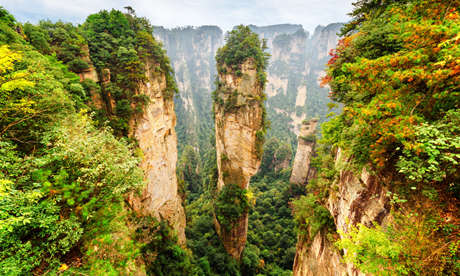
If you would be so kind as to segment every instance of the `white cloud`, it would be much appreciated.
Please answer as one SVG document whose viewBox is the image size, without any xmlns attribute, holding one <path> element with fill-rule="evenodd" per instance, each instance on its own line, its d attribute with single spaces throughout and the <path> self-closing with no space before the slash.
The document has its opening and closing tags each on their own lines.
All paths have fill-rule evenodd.
<svg viewBox="0 0 460 276">
<path fill-rule="evenodd" d="M 9 10 L 18 20 L 36 22 L 40 19 L 62 20 L 80 23 L 84 21 L 87 15 L 103 9 L 121 9 L 125 6 L 132 6 L 139 15 L 148 17 L 154 25 L 162 25 L 168 27 L 172 27 L 188 25 L 217 25 L 227 30 L 238 24 L 245 24 L 268 25 L 284 23 L 291 23 L 302 24 L 306 29 L 311 31 L 319 24 L 324 25 L 335 22 L 343 22 L 348 20 L 347 13 L 351 11 L 351 3 L 355 0 L 223 0 L 219 1 L 215 0 L 0 0 L 0 4 Z"/>
</svg>

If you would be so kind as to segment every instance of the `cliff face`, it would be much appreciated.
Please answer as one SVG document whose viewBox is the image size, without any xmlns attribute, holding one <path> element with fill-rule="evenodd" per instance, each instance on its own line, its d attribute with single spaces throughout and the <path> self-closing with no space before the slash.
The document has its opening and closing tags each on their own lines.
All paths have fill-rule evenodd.
<svg viewBox="0 0 460 276">
<path fill-rule="evenodd" d="M 326 234 L 321 232 L 316 235 L 312 241 L 299 237 L 296 248 L 296 253 L 293 266 L 293 272 L 294 276 L 311 276 L 322 275 L 326 276 L 330 275 L 339 276 L 348 276 L 346 265 L 341 262 L 339 252 L 335 249 L 333 244 L 327 239 Z"/>
<path fill-rule="evenodd" d="M 252 30 L 267 40 L 267 44 L 272 55 L 268 71 L 268 82 L 266 92 L 268 97 L 267 104 L 267 111 L 268 117 L 273 124 L 273 131 L 279 136 L 292 132 L 299 136 L 300 123 L 307 118 L 318 117 L 322 122 L 328 112 L 325 106 L 330 102 L 326 88 L 320 88 L 318 79 L 324 74 L 325 65 L 329 58 L 328 53 L 337 43 L 339 38 L 337 34 L 343 24 L 335 23 L 324 27 L 319 25 L 311 36 L 301 25 L 295 25 L 287 24 L 262 27 L 251 26 Z"/>
<path fill-rule="evenodd" d="M 185 215 L 181 199 L 178 193 L 178 183 L 176 177 L 177 149 L 177 139 L 175 130 L 176 120 L 176 116 L 174 110 L 174 103 L 172 97 L 164 97 L 163 92 L 166 88 L 166 79 L 164 73 L 154 72 L 155 65 L 148 61 L 146 63 L 146 73 L 147 81 L 139 86 L 139 93 L 149 96 L 150 102 L 144 109 L 143 113 L 133 118 L 130 123 L 131 136 L 133 136 L 137 139 L 139 147 L 142 151 L 143 155 L 141 166 L 144 172 L 146 182 L 146 186 L 140 198 L 132 197 L 132 203 L 135 209 L 145 214 L 152 215 L 159 219 L 165 219 L 176 230 L 180 244 L 185 244 Z"/>
<path fill-rule="evenodd" d="M 196 148 L 202 153 L 205 149 L 209 148 L 209 133 L 204 132 L 211 130 L 213 121 L 210 111 L 212 107 L 211 97 L 211 93 L 214 89 L 214 80 L 217 73 L 216 68 L 215 56 L 217 50 L 223 43 L 223 33 L 221 29 L 215 26 L 203 26 L 199 27 L 190 27 L 171 29 L 166 29 L 162 27 L 154 27 L 154 36 L 163 43 L 175 72 L 176 83 L 180 92 L 180 97 L 175 97 L 175 108 L 178 119 L 177 129 L 182 131 L 178 131 L 178 138 L 181 142 L 178 149 L 182 150 L 182 145 L 191 145 Z"/>
<path fill-rule="evenodd" d="M 364 169 L 358 175 L 345 167 L 351 160 L 344 157 L 340 149 L 337 154 L 335 167 L 339 170 L 339 180 L 333 184 L 335 187 L 329 196 L 326 207 L 330 211 L 337 229 L 346 232 L 349 225 L 356 225 L 360 223 L 370 227 L 374 222 L 380 224 L 385 223 L 388 218 L 390 208 L 389 201 L 384 188 L 381 184 L 385 181 Z M 327 233 L 320 231 L 314 238 L 312 242 L 305 239 L 299 238 L 297 245 L 297 250 L 293 269 L 294 275 L 304 276 L 309 275 L 345 275 L 356 276 L 365 274 L 358 271 L 350 264 L 342 264 L 340 261 L 341 256 L 337 250 L 327 238 Z"/>
<path fill-rule="evenodd" d="M 247 189 L 249 185 L 250 177 L 256 173 L 260 165 L 260 156 L 258 139 L 256 133 L 263 127 L 263 111 L 259 101 L 263 92 L 257 80 L 257 71 L 251 59 L 249 59 L 241 67 L 242 77 L 237 77 L 231 72 L 219 74 L 219 78 L 228 93 L 222 93 L 220 96 L 224 102 L 234 101 L 234 105 L 230 111 L 225 105 L 215 105 L 215 126 L 218 175 L 217 191 L 221 191 L 225 185 L 234 184 L 243 189 Z M 244 248 L 246 241 L 248 222 L 248 215 L 246 211 L 233 225 L 232 229 L 228 231 L 219 225 L 216 219 L 216 226 L 219 234 L 228 253 L 235 259 L 239 259 Z M 237 94 L 235 100 L 234 90 Z"/>
<path fill-rule="evenodd" d="M 268 135 L 273 134 L 280 138 L 294 140 L 302 121 L 307 118 L 318 117 L 322 121 L 328 112 L 326 105 L 329 101 L 327 89 L 320 87 L 318 79 L 323 73 L 330 49 L 334 48 L 339 38 L 336 34 L 343 24 L 331 24 L 325 27 L 319 26 L 312 35 L 305 31 L 301 25 L 287 24 L 266 26 L 258 26 L 250 25 L 251 30 L 258 34 L 262 38 L 267 39 L 268 52 L 272 54 L 267 73 L 268 82 L 266 87 L 267 99 L 266 105 L 268 118 L 272 123 Z M 201 153 L 209 146 L 208 139 L 212 126 L 210 92 L 214 90 L 215 62 L 214 58 L 217 50 L 223 43 L 223 33 L 221 29 L 215 26 L 203 26 L 172 29 L 158 27 L 154 28 L 154 34 L 157 39 L 162 41 L 174 68 L 181 97 L 175 100 L 175 105 L 178 121 L 177 125 L 180 151 L 184 145 L 189 144 L 199 149 Z"/>
<path fill-rule="evenodd" d="M 291 175 L 290 182 L 299 185 L 303 185 L 314 173 L 312 169 L 310 168 L 310 164 L 316 142 L 315 143 L 314 135 L 317 125 L 317 119 L 313 119 L 309 122 L 301 125 L 300 133 L 298 137 L 298 143 L 297 150 L 294 161 Z"/>
</svg>

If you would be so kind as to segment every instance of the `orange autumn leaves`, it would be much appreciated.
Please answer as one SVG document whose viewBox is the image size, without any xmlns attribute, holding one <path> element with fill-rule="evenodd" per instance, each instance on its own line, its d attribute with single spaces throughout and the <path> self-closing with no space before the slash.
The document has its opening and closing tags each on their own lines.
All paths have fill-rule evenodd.
<svg viewBox="0 0 460 276">
<path fill-rule="evenodd" d="M 364 145 L 369 148 L 363 151 L 361 160 L 367 159 L 380 168 L 385 167 L 402 147 L 414 151 L 418 154 L 423 151 L 423 147 L 416 143 L 415 127 L 426 121 L 439 120 L 448 109 L 459 108 L 460 90 L 460 18 L 459 11 L 447 1 L 429 1 L 419 0 L 407 5 L 394 5 L 385 10 L 381 17 L 385 18 L 385 26 L 375 26 L 389 29 L 386 39 L 397 42 L 397 50 L 385 52 L 385 39 L 379 47 L 383 47 L 382 55 L 375 57 L 366 56 L 366 47 L 356 42 L 364 36 L 369 35 L 361 30 L 342 39 L 335 50 L 331 51 L 331 58 L 328 64 L 328 73 L 322 80 L 322 85 L 331 85 L 331 98 L 345 104 L 342 120 L 344 124 L 340 130 L 349 134 L 341 137 L 352 137 L 352 141 L 342 138 L 341 145 L 349 143 Z"/>
</svg>

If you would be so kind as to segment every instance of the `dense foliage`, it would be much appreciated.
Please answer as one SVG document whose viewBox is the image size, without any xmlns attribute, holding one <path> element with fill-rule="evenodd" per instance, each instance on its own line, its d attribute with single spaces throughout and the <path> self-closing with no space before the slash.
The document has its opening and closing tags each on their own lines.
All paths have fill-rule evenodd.
<svg viewBox="0 0 460 276">
<path fill-rule="evenodd" d="M 347 252 L 344 258 L 366 272 L 387 275 L 418 275 L 422 274 L 447 275 L 459 273 L 460 226 L 458 222 L 460 179 L 459 131 L 460 83 L 458 35 L 460 24 L 457 1 L 442 1 L 413 0 L 409 1 L 358 1 L 353 15 L 356 19 L 342 30 L 346 36 L 340 42 L 336 50 L 332 51 L 327 74 L 322 83 L 331 85 L 331 99 L 344 104 L 343 112 L 329 122 L 323 124 L 323 136 L 327 147 L 340 147 L 346 155 L 353 157 L 353 167 L 360 168 L 367 166 L 380 175 L 391 176 L 383 183 L 391 192 L 393 216 L 395 221 L 386 226 L 369 227 L 361 225 L 351 228 L 337 244 Z M 316 182 L 326 190 L 333 189 L 334 176 L 328 181 Z"/>
<path fill-rule="evenodd" d="M 295 255 L 296 231 L 291 209 L 288 203 L 294 195 L 295 190 L 288 181 L 291 170 L 288 168 L 276 172 L 273 169 L 269 171 L 261 172 L 254 176 L 251 182 L 251 190 L 254 195 L 255 203 L 249 214 L 248 241 L 243 257 L 243 262 L 245 257 L 249 258 L 254 255 L 260 264 L 259 267 L 251 268 L 246 269 L 247 275 L 251 275 L 251 270 L 264 275 L 290 275 Z"/>
<path fill-rule="evenodd" d="M 248 212 L 250 206 L 249 204 L 247 190 L 241 188 L 237 185 L 233 184 L 227 184 L 220 190 L 215 202 L 215 213 L 216 217 L 220 224 L 226 231 L 230 231 L 233 224 L 244 214 Z"/>
<path fill-rule="evenodd" d="M 266 79 L 266 75 L 265 71 L 268 64 L 269 53 L 264 52 L 267 48 L 265 40 L 260 41 L 258 35 L 252 31 L 248 26 L 240 25 L 235 27 L 235 29 L 227 33 L 225 40 L 225 45 L 218 50 L 216 54 L 216 60 L 219 73 L 223 72 L 225 73 L 227 69 L 232 71 L 239 77 L 242 75 L 241 70 L 241 65 L 249 59 L 252 59 L 257 70 L 257 76 L 260 83 L 261 87 L 265 87 Z"/>
<path fill-rule="evenodd" d="M 77 113 L 75 108 L 83 105 L 84 91 L 77 76 L 69 71 L 53 57 L 41 55 L 26 43 L 18 33 L 12 31 L 6 35 L 14 36 L 14 40 L 2 41 L 0 48 L 0 98 L 2 118 L 0 122 L 1 135 L 0 140 L 1 161 L 0 168 L 0 274 L 12 275 L 49 272 L 60 268 L 65 270 L 67 265 L 61 267 L 61 262 L 73 260 L 71 256 L 80 256 L 85 253 L 85 247 L 79 247 L 84 243 L 89 243 L 110 224 L 115 221 L 115 215 L 111 216 L 108 210 L 123 203 L 122 194 L 135 190 L 142 184 L 142 173 L 138 167 L 138 159 L 133 156 L 131 147 L 124 141 L 116 139 L 109 129 L 97 129 L 84 111 Z M 14 19 L 2 9 L 1 25 L 9 24 L 11 28 L 16 27 Z M 107 212 L 105 218 L 96 215 L 103 209 Z M 113 260 L 106 260 L 109 265 Z"/>
<path fill-rule="evenodd" d="M 227 188 L 227 192 L 214 195 L 217 178 L 216 156 L 215 149 L 210 149 L 205 155 L 205 166 L 200 170 L 201 190 L 196 199 L 196 194 L 188 190 L 186 210 L 187 214 L 187 245 L 192 250 L 196 263 L 203 271 L 205 275 L 290 275 L 295 252 L 295 227 L 289 204 L 292 195 L 292 188 L 288 181 L 290 170 L 288 169 L 276 172 L 272 165 L 263 165 L 276 163 L 276 152 L 284 154 L 283 144 L 276 140 L 274 144 L 264 152 L 264 160 L 262 166 L 267 168 L 252 178 L 249 192 L 233 185 Z M 239 217 L 241 203 L 233 207 L 233 200 L 241 202 L 248 206 L 249 213 L 248 241 L 243 253 L 239 264 L 227 254 L 215 230 L 214 221 L 215 196 L 219 196 L 222 200 L 217 202 L 225 215 Z M 185 187 L 191 187 L 187 183 Z"/>
<path fill-rule="evenodd" d="M 83 30 L 68 23 L 43 21 L 37 25 L 17 23 L 7 11 L 0 7 L 0 274 L 5 275 L 55 274 L 65 272 L 72 274 L 110 275 L 129 274 L 145 271 L 150 274 L 181 275 L 199 272 L 188 253 L 178 246 L 169 226 L 159 223 L 148 217 L 138 217 L 125 203 L 126 194 L 137 193 L 143 184 L 143 174 L 138 166 L 139 158 L 133 144 L 125 138 L 114 136 L 112 128 L 93 120 L 89 107 L 91 93 L 101 91 L 99 84 L 86 80 L 81 83 L 77 73 L 90 69 L 89 53 L 85 50 L 91 26 Z M 141 61 L 151 59 L 159 62 L 158 72 L 165 72 L 167 88 L 164 92 L 168 98 L 175 89 L 168 61 L 160 45 L 153 40 L 149 23 L 130 14 L 112 11 L 110 16 L 99 21 L 99 27 L 116 26 L 103 32 L 107 36 L 112 36 L 110 32 L 125 31 L 137 39 L 128 43 L 136 50 L 130 58 L 123 59 L 124 52 L 109 52 L 107 57 L 112 61 L 113 68 L 123 65 L 129 67 L 113 74 L 116 84 L 130 84 L 137 77 L 136 81 L 143 82 L 145 78 Z M 121 98 L 130 99 L 132 91 L 124 90 L 117 95 Z M 98 20 L 98 14 L 89 18 Z M 121 129 L 114 129 L 119 135 Z"/>
<path fill-rule="evenodd" d="M 119 135 L 127 135 L 129 126 L 129 120 L 136 114 L 140 113 L 145 105 L 148 104 L 148 98 L 139 93 L 140 83 L 145 83 L 150 76 L 146 76 L 147 71 L 154 75 L 165 74 L 166 84 L 162 92 L 165 98 L 171 98 L 177 91 L 172 69 L 168 59 L 160 43 L 155 40 L 152 35 L 153 29 L 147 19 L 138 17 L 132 11 L 125 13 L 115 10 L 110 11 L 103 11 L 89 16 L 82 27 L 83 33 L 88 42 L 91 60 L 98 72 L 99 78 L 102 82 L 102 98 L 106 101 L 107 109 L 100 111 L 101 120 L 110 119 L 110 124 Z"/>
<path fill-rule="evenodd" d="M 84 52 L 86 41 L 83 37 L 78 29 L 70 23 L 59 22 L 55 23 L 48 21 L 40 21 L 38 25 L 36 26 L 29 23 L 24 24 L 23 29 L 27 41 L 43 54 L 48 55 L 54 54 L 58 59 L 68 66 L 69 70 L 79 73 L 89 68 L 89 64 L 84 59 L 89 54 Z"/>
<path fill-rule="evenodd" d="M 192 251 L 197 263 L 205 275 L 241 275 L 238 263 L 227 253 L 215 230 L 213 213 L 214 206 L 212 198 L 209 192 L 204 192 L 198 199 L 192 202 L 187 205 L 187 227 L 186 231 L 187 241 L 187 245 Z"/>
</svg>

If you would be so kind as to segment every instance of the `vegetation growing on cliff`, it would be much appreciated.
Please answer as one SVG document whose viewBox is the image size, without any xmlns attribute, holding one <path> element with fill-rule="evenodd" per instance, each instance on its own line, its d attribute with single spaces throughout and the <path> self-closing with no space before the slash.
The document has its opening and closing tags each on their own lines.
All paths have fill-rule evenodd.
<svg viewBox="0 0 460 276">
<path fill-rule="evenodd" d="M 266 79 L 266 74 L 265 70 L 268 65 L 269 54 L 265 52 L 267 48 L 265 40 L 260 41 L 257 34 L 251 31 L 248 26 L 239 25 L 233 30 L 228 33 L 226 37 L 226 43 L 223 47 L 219 48 L 216 54 L 217 70 L 219 74 L 216 79 L 216 90 L 212 93 L 214 113 L 218 111 L 215 107 L 223 108 L 223 113 L 233 112 L 242 106 L 244 106 L 254 101 L 258 103 L 262 111 L 261 117 L 262 121 L 260 129 L 256 133 L 256 153 L 258 158 L 262 158 L 263 149 L 263 145 L 265 141 L 265 137 L 269 123 L 264 103 L 266 99 L 266 95 L 264 91 Z M 242 91 L 234 91 L 225 84 L 220 78 L 225 74 L 230 74 L 236 77 L 245 78 L 241 72 L 243 64 L 248 61 L 253 62 L 257 73 L 256 91 L 260 91 L 260 95 L 241 95 Z M 241 105 L 236 105 L 239 101 L 243 101 Z M 221 127 L 218 122 L 216 127 Z"/>
<path fill-rule="evenodd" d="M 116 219 L 117 213 L 108 213 L 109 208 L 123 204 L 122 195 L 142 185 L 142 173 L 137 166 L 138 161 L 125 141 L 116 139 L 109 129 L 97 129 L 91 119 L 82 111 L 77 113 L 75 107 L 82 105 L 81 98 L 72 97 L 72 92 L 83 91 L 76 75 L 70 72 L 53 57 L 41 55 L 25 42 L 20 35 L 12 31 L 9 35 L 15 36 L 14 40 L 2 41 L 0 48 L 0 97 L 2 118 L 0 122 L 1 135 L 0 140 L 0 195 L 0 273 L 5 275 L 56 272 L 65 261 L 73 260 L 71 255 L 81 257 L 88 248 L 81 245 L 90 243 Z M 12 29 L 16 24 L 7 12 L 2 10 L 1 24 L 10 23 Z M 107 215 L 102 219 L 98 214 L 104 208 Z"/>
<path fill-rule="evenodd" d="M 244 214 L 248 212 L 250 205 L 248 199 L 247 189 L 243 189 L 238 186 L 234 184 L 226 184 L 219 193 L 215 201 L 215 213 L 216 217 L 220 224 L 226 231 L 230 231 L 233 224 Z"/>
<path fill-rule="evenodd" d="M 80 82 L 80 78 L 69 69 L 77 72 L 74 60 L 82 57 L 81 49 L 86 43 L 78 28 L 66 23 L 59 22 L 55 24 L 45 21 L 36 26 L 29 24 L 21 25 L 4 9 L 0 7 L 0 275 L 54 274 L 58 273 L 107 275 L 130 274 L 146 270 L 150 274 L 153 265 L 169 275 L 195 270 L 189 255 L 178 247 L 169 227 L 152 223 L 148 238 L 141 238 L 134 231 L 143 225 L 125 203 L 125 194 L 138 192 L 143 185 L 143 173 L 138 166 L 139 160 L 131 144 L 124 138 L 116 137 L 110 127 L 101 125 L 94 121 L 88 110 L 89 97 L 84 87 L 98 87 L 96 83 Z M 118 79 L 129 78 L 129 75 L 119 75 Z"/>
<path fill-rule="evenodd" d="M 240 77 L 242 76 L 241 69 L 243 63 L 250 59 L 255 63 L 255 67 L 257 71 L 257 75 L 259 83 L 263 91 L 266 81 L 266 74 L 265 70 L 268 65 L 269 54 L 265 52 L 267 48 L 265 40 L 260 41 L 258 35 L 252 31 L 248 26 L 240 25 L 227 34 L 225 40 L 226 41 L 225 45 L 218 50 L 216 54 L 216 58 L 218 73 L 226 73 L 227 69 L 231 70 L 236 76 Z"/>
<path fill-rule="evenodd" d="M 36 26 L 26 22 L 23 27 L 24 34 L 27 41 L 43 54 L 48 55 L 55 54 L 58 60 L 62 61 L 72 72 L 79 73 L 89 68 L 89 64 L 84 60 L 82 58 L 89 53 L 82 52 L 86 45 L 86 41 L 83 37 L 80 30 L 70 23 L 59 22 L 53 23 L 49 21 L 41 21 Z"/>
<path fill-rule="evenodd" d="M 344 104 L 343 112 L 322 126 L 324 139 L 327 144 L 340 148 L 348 155 L 353 157 L 355 167 L 369 166 L 381 178 L 385 187 L 391 191 L 393 216 L 397 220 L 385 226 L 351 228 L 337 244 L 347 252 L 345 259 L 354 264 L 364 272 L 387 275 L 400 274 L 456 274 L 460 272 L 458 264 L 460 252 L 460 226 L 458 222 L 460 179 L 459 131 L 458 127 L 460 100 L 459 88 L 460 79 L 458 38 L 460 18 L 457 8 L 451 1 L 410 0 L 406 1 L 357 1 L 354 14 L 356 20 L 349 24 L 342 32 L 348 35 L 341 40 L 336 50 L 332 51 L 327 73 L 322 83 L 331 85 L 331 99 Z M 333 178 L 323 188 L 332 189 Z"/>
<path fill-rule="evenodd" d="M 92 61 L 95 66 L 102 81 L 102 87 L 106 103 L 109 107 L 106 116 L 110 119 L 111 125 L 118 134 L 126 135 L 129 127 L 128 123 L 132 116 L 140 112 L 148 102 L 146 98 L 139 94 L 140 84 L 147 81 L 146 70 L 155 75 L 164 74 L 167 83 L 162 95 L 170 99 L 177 91 L 172 69 L 165 52 L 162 48 L 160 43 L 155 40 L 152 35 L 153 29 L 147 19 L 138 17 L 132 11 L 125 13 L 115 10 L 103 11 L 89 16 L 82 27 L 84 35 L 87 39 Z M 111 100 L 115 102 L 115 106 L 112 106 Z"/>
<path fill-rule="evenodd" d="M 198 198 L 189 190 L 188 194 L 193 195 L 187 198 L 187 244 L 192 251 L 197 263 L 206 275 L 290 275 L 295 253 L 295 242 L 294 223 L 289 206 L 289 200 L 293 195 L 288 180 L 290 173 L 289 168 L 275 173 L 273 164 L 276 164 L 276 153 L 281 155 L 286 153 L 285 145 L 276 140 L 271 147 L 265 151 L 261 167 L 266 168 L 251 179 L 251 200 L 247 199 L 249 205 L 254 204 L 249 210 L 248 241 L 242 255 L 240 264 L 230 257 L 224 248 L 214 228 L 213 215 L 215 205 L 213 192 L 216 188 L 217 180 L 216 154 L 214 149 L 210 149 L 205 155 L 206 164 L 200 172 L 201 192 Z M 232 203 L 232 199 L 240 200 L 238 196 L 222 200 L 220 206 L 227 208 L 226 204 Z M 231 194 L 249 193 L 244 191 Z M 233 214 L 238 214 L 238 208 Z"/>
</svg>

